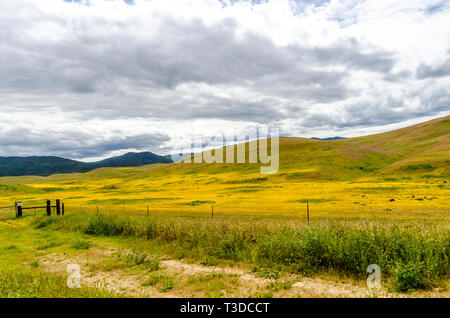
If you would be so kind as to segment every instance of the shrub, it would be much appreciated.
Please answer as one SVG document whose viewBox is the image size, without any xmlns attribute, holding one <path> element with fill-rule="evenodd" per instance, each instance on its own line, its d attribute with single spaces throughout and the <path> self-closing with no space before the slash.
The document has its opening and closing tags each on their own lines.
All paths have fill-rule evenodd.
<svg viewBox="0 0 450 318">
<path fill-rule="evenodd" d="M 402 292 L 406 292 L 410 290 L 421 289 L 426 288 L 429 284 L 426 277 L 428 270 L 426 265 L 422 262 L 410 262 L 405 264 L 403 263 L 398 265 L 396 269 L 394 287 L 396 291 Z"/>
</svg>

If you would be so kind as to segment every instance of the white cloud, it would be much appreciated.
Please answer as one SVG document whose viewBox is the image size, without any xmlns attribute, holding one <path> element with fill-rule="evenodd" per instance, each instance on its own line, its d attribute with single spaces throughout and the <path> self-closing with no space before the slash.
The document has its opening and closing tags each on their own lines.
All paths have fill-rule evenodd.
<svg viewBox="0 0 450 318">
<path fill-rule="evenodd" d="M 133 6 L 124 1 L 84 0 L 80 2 L 15 0 L 3 0 L 0 4 L 0 137 L 2 141 L 0 155 L 53 154 L 76 158 L 95 158 L 131 150 L 166 152 L 187 142 L 190 134 L 215 135 L 219 131 L 234 129 L 244 132 L 256 126 L 277 125 L 282 128 L 281 134 L 325 137 L 330 134 L 350 136 L 406 125 L 412 122 L 449 113 L 450 7 L 441 1 L 379 1 L 308 1 L 270 0 L 255 4 L 250 1 L 188 0 L 135 0 Z"/>
</svg>

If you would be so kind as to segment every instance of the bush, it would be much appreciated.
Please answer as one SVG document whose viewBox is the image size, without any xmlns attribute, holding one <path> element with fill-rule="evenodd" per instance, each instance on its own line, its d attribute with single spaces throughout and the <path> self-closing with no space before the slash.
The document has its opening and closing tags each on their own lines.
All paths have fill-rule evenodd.
<svg viewBox="0 0 450 318">
<path fill-rule="evenodd" d="M 396 291 L 402 292 L 406 292 L 412 290 L 421 289 L 426 288 L 429 284 L 426 277 L 428 272 L 427 266 L 422 262 L 410 262 L 406 264 L 399 264 L 396 269 L 395 276 L 395 281 L 394 286 Z"/>
</svg>

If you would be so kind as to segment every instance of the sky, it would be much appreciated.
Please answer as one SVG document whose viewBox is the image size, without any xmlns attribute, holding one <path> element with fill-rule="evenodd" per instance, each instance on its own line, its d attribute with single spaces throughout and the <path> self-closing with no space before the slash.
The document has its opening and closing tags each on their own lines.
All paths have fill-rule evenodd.
<svg viewBox="0 0 450 318">
<path fill-rule="evenodd" d="M 133 151 L 150 151 L 161 154 L 169 154 L 189 143 L 192 136 L 244 135 L 260 127 L 279 127 L 281 135 L 304 137 L 358 136 L 390 130 L 450 114 L 450 1 L 434 0 L 370 0 L 366 1 L 258 0 L 249 1 L 227 0 L 44 0 L 0 0 L 0 156 L 54 155 L 89 161 Z"/>
</svg>

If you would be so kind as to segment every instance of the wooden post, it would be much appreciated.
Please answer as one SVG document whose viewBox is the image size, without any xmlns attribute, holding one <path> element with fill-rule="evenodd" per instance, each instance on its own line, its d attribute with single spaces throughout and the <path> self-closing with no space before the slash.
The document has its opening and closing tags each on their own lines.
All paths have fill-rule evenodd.
<svg viewBox="0 0 450 318">
<path fill-rule="evenodd" d="M 47 216 L 51 216 L 51 201 L 49 200 L 47 200 L 46 205 L 46 210 Z"/>
<path fill-rule="evenodd" d="M 212 205 L 212 219 L 214 216 L 214 205 Z"/>
<path fill-rule="evenodd" d="M 16 218 L 18 218 L 22 217 L 22 202 L 15 202 Z"/>
<path fill-rule="evenodd" d="M 307 201 L 307 223 L 309 226 L 309 221 L 310 217 L 309 212 L 309 201 Z"/>
<path fill-rule="evenodd" d="M 60 201 L 58 198 L 56 201 L 56 212 L 57 216 L 59 216 L 61 211 L 61 208 Z"/>
<path fill-rule="evenodd" d="M 147 218 L 149 215 L 149 205 L 147 205 Z"/>
<path fill-rule="evenodd" d="M 97 213 L 99 213 L 99 209 L 97 204 L 96 209 Z"/>
<path fill-rule="evenodd" d="M 62 203 L 61 208 L 62 208 L 61 210 L 63 217 L 64 215 L 65 209 L 64 204 L 65 203 Z"/>
</svg>

